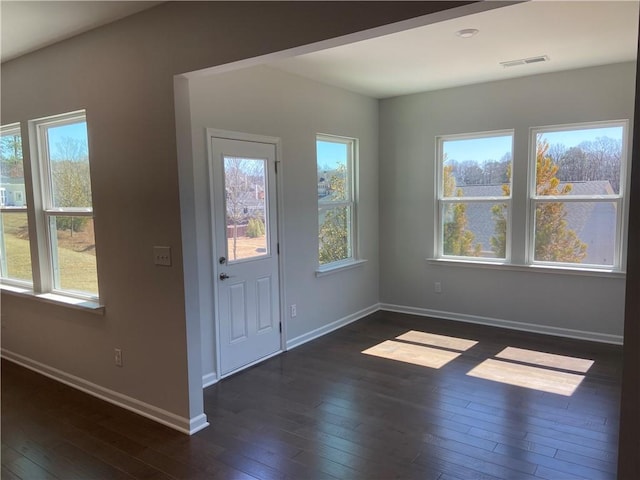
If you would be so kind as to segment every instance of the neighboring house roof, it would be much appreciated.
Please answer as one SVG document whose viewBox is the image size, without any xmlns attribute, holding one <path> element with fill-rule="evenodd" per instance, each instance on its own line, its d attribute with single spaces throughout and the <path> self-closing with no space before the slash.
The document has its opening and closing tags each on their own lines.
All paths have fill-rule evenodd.
<svg viewBox="0 0 640 480">
<path fill-rule="evenodd" d="M 582 263 L 593 264 L 612 265 L 614 260 L 615 244 L 615 235 L 611 235 L 616 229 L 616 204 L 612 202 L 581 202 L 565 204 L 567 227 L 574 230 L 580 239 L 587 244 L 587 255 Z M 467 228 L 475 234 L 474 242 L 482 245 L 483 256 L 488 257 L 493 256 L 490 240 L 495 234 L 495 225 L 491 210 L 493 203 L 469 203 L 467 207 Z M 568 195 L 603 195 L 615 193 L 608 181 L 590 181 L 588 182 L 571 182 L 572 190 Z M 499 197 L 503 194 L 501 185 L 469 185 L 459 187 L 465 196 L 482 197 L 492 196 Z"/>
</svg>

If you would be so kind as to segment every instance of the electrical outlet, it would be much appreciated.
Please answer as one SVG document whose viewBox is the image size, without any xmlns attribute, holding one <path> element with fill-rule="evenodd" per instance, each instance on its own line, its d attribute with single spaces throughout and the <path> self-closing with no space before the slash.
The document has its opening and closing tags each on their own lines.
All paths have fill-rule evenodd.
<svg viewBox="0 0 640 480">
<path fill-rule="evenodd" d="M 442 286 L 441 282 L 438 281 L 434 283 L 434 292 L 438 294 L 442 293 Z"/>
<path fill-rule="evenodd" d="M 114 351 L 114 357 L 115 365 L 119 367 L 121 367 L 123 366 L 122 355 L 122 350 L 119 348 L 115 348 Z"/>
<path fill-rule="evenodd" d="M 154 264 L 162 266 L 171 266 L 172 263 L 171 258 L 171 247 L 165 246 L 153 246 L 154 260 Z"/>
<path fill-rule="evenodd" d="M 297 308 L 296 304 L 292 304 L 291 306 L 290 304 L 290 314 L 291 318 L 293 318 L 297 316 Z"/>
</svg>

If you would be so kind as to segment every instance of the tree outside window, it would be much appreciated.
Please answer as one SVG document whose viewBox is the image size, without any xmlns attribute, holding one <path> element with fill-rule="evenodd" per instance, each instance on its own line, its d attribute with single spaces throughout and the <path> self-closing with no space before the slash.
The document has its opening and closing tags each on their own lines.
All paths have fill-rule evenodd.
<svg viewBox="0 0 640 480">
<path fill-rule="evenodd" d="M 585 125 L 536 129 L 534 133 L 535 150 L 535 186 L 532 190 L 531 200 L 533 223 L 532 261 L 542 263 L 578 264 L 609 268 L 619 266 L 619 250 L 622 197 L 623 138 L 625 138 L 626 122 L 610 122 Z"/>
<path fill-rule="evenodd" d="M 46 229 L 38 232 L 39 240 L 47 246 L 48 258 L 40 258 L 41 283 L 44 289 L 68 295 L 94 299 L 98 298 L 98 286 L 92 196 L 91 188 L 87 122 L 85 112 L 81 111 L 32 121 L 33 131 L 38 137 L 37 148 L 31 155 L 40 171 L 40 184 L 35 186 L 41 193 L 41 204 L 36 206 L 37 215 L 42 217 Z"/>
<path fill-rule="evenodd" d="M 493 132 L 488 134 L 465 135 L 443 137 L 438 140 L 439 164 L 439 238 L 438 253 L 445 257 L 480 258 L 491 261 L 504 260 L 507 254 L 507 245 L 508 215 L 510 204 L 513 132 Z"/>
<path fill-rule="evenodd" d="M 354 249 L 354 242 L 355 204 L 354 197 L 353 179 L 355 140 L 351 139 L 323 135 L 318 137 L 316 142 L 317 154 L 317 185 L 318 207 L 319 248 L 318 259 L 321 266 L 350 260 L 355 258 Z"/>
<path fill-rule="evenodd" d="M 0 277 L 4 283 L 32 283 L 32 268 L 30 247 L 29 226 L 27 216 L 27 203 L 24 174 L 22 150 L 22 138 L 19 124 L 1 127 L 0 134 Z"/>
<path fill-rule="evenodd" d="M 531 181 L 529 202 L 530 234 L 528 262 L 566 266 L 578 265 L 590 268 L 620 268 L 620 246 L 621 242 L 626 129 L 627 121 L 617 121 L 533 129 L 533 150 L 530 160 Z M 513 133 L 509 132 L 449 136 L 438 138 L 439 173 L 438 180 L 438 256 L 453 257 L 471 261 L 478 259 L 485 261 L 510 261 L 510 219 L 513 167 L 511 146 Z"/>
</svg>

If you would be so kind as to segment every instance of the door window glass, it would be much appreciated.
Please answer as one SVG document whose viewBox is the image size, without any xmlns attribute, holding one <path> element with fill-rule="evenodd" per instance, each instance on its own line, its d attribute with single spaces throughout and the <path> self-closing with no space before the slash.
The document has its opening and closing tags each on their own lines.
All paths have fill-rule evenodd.
<svg viewBox="0 0 640 480">
<path fill-rule="evenodd" d="M 224 163 L 225 203 L 227 250 L 227 257 L 229 262 L 239 261 L 269 255 L 268 228 L 267 190 L 266 173 L 267 169 L 266 160 L 259 159 L 224 156 Z"/>
</svg>

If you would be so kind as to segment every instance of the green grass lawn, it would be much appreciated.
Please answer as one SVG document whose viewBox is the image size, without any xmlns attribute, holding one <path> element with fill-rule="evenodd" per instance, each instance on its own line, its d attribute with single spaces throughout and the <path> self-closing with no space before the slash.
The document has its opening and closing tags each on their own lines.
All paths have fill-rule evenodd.
<svg viewBox="0 0 640 480">
<path fill-rule="evenodd" d="M 4 233 L 7 235 L 19 235 L 26 230 L 27 226 L 27 217 L 26 213 L 22 212 L 17 212 L 5 213 L 3 212 L 1 216 L 3 224 Z"/>
<path fill-rule="evenodd" d="M 29 246 L 29 241 L 20 239 L 10 234 L 9 235 L 5 229 L 5 245 L 7 257 L 7 273 L 9 278 L 27 281 L 32 281 L 31 260 Z"/>
<path fill-rule="evenodd" d="M 95 254 L 79 252 L 59 247 L 58 252 L 58 259 L 60 274 L 60 288 L 66 290 L 76 290 L 97 295 L 98 289 Z M 29 240 L 19 238 L 9 233 L 5 222 L 5 244 L 8 260 L 7 269 L 9 278 L 31 281 L 31 265 L 29 245 Z"/>
</svg>

